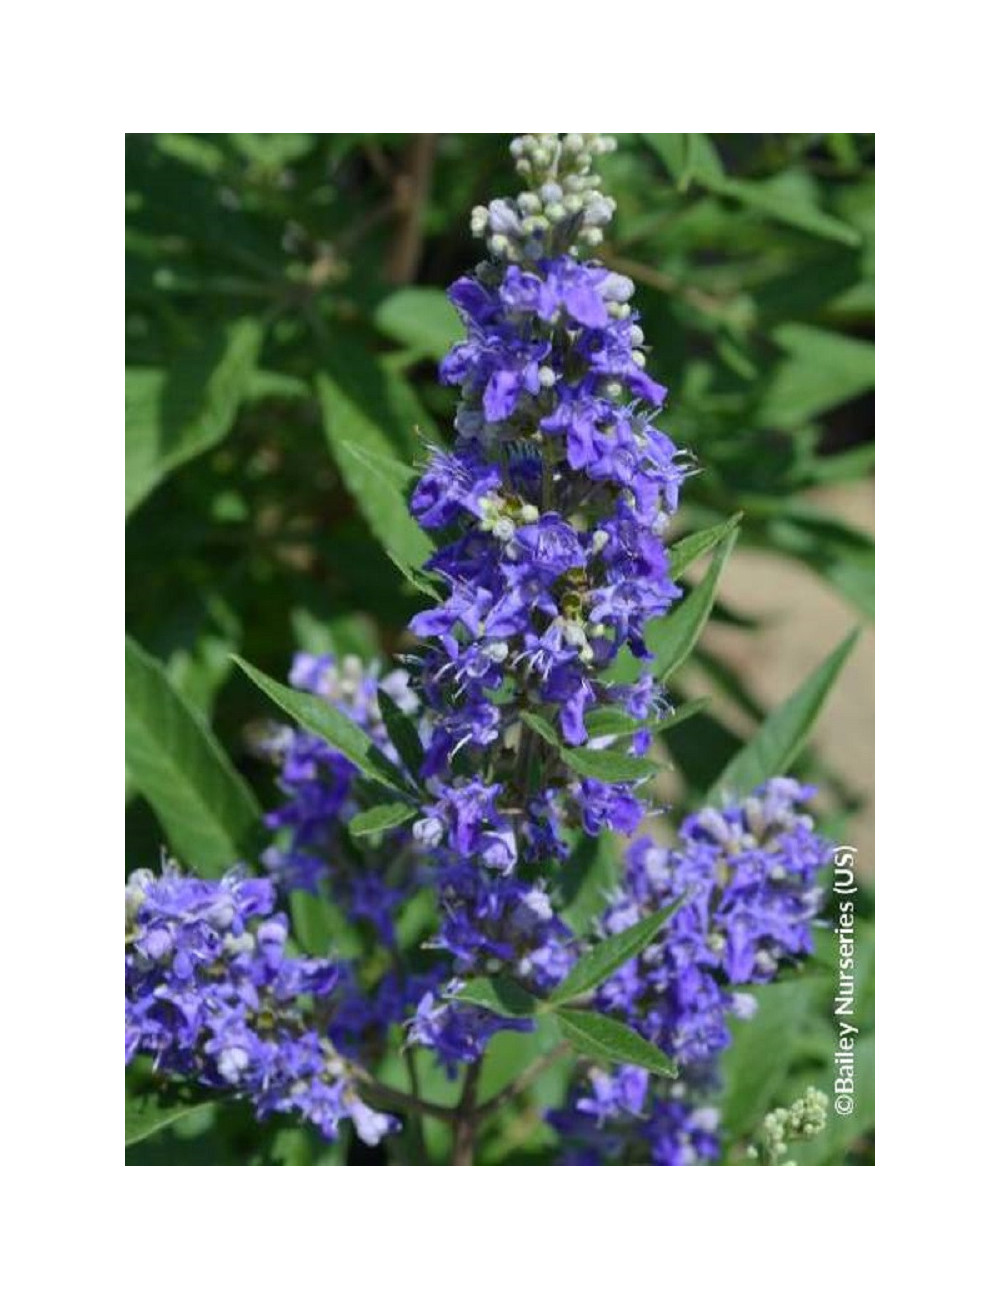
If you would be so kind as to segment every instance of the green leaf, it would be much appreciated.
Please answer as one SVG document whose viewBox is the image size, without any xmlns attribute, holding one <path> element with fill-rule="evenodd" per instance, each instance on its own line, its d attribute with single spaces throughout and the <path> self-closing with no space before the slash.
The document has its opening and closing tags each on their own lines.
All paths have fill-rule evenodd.
<svg viewBox="0 0 1000 1300">
<path fill-rule="evenodd" d="M 287 401 L 310 401 L 313 395 L 311 385 L 301 378 L 278 371 L 272 371 L 258 368 L 254 372 L 247 386 L 245 397 L 247 403 L 272 399 Z"/>
<path fill-rule="evenodd" d="M 352 836 L 361 837 L 377 834 L 400 826 L 413 819 L 419 811 L 411 804 L 395 802 L 387 804 L 379 805 L 356 814 L 349 823 L 348 829 Z"/>
<path fill-rule="evenodd" d="M 533 714 L 527 711 L 521 711 L 520 716 L 523 722 L 533 731 L 554 747 L 561 751 L 563 747 L 561 738 L 550 721 L 538 715 Z"/>
<path fill-rule="evenodd" d="M 280 170 L 304 158 L 314 146 L 316 139 L 315 134 L 269 133 L 230 133 L 228 138 L 249 162 L 270 170 Z"/>
<path fill-rule="evenodd" d="M 132 367 L 126 368 L 125 413 L 125 500 L 126 516 L 174 469 L 220 442 L 232 427 L 239 405 L 250 389 L 263 336 L 263 326 L 252 318 L 236 321 L 198 348 L 182 355 L 167 369 Z"/>
<path fill-rule="evenodd" d="M 593 837 L 581 831 L 568 858 L 554 870 L 554 888 L 559 904 L 559 915 L 577 935 L 585 935 L 591 921 L 605 907 L 607 895 L 616 881 L 619 869 L 619 855 L 615 839 L 605 831 Z"/>
<path fill-rule="evenodd" d="M 354 398 L 350 397 L 328 374 L 322 373 L 317 380 L 324 428 L 331 451 L 359 509 L 375 536 L 387 552 L 411 569 L 418 569 L 432 553 L 432 543 L 410 515 L 406 495 L 415 473 L 396 458 L 391 442 Z"/>
<path fill-rule="evenodd" d="M 485 1008 L 501 1016 L 519 1019 L 530 1018 L 538 1012 L 540 1004 L 537 999 L 513 981 L 504 977 L 476 978 L 465 983 L 461 990 L 451 995 L 455 1000 Z"/>
<path fill-rule="evenodd" d="M 715 546 L 733 531 L 742 520 L 742 512 L 738 512 L 720 524 L 701 530 L 688 536 L 673 544 L 669 550 L 671 579 L 678 579 L 695 560 Z"/>
<path fill-rule="evenodd" d="M 619 710 L 611 708 L 598 708 L 587 714 L 585 720 L 588 733 L 593 740 L 611 735 L 618 737 L 628 736 L 644 730 L 656 734 L 673 728 L 705 709 L 711 703 L 710 698 L 706 696 L 687 702 L 663 718 L 650 720 L 638 720 Z"/>
<path fill-rule="evenodd" d="M 235 661 L 257 687 L 306 730 L 319 736 L 350 760 L 365 776 L 393 790 L 406 794 L 411 793 L 404 777 L 375 746 L 365 731 L 345 714 L 321 697 L 284 686 L 254 667 L 238 656 L 234 656 Z"/>
<path fill-rule="evenodd" d="M 756 1013 L 750 1020 L 732 1022 L 732 1043 L 722 1057 L 724 1083 L 723 1112 L 726 1129 L 734 1136 L 746 1136 L 759 1124 L 775 1099 L 799 1050 L 801 1036 L 817 986 L 817 980 L 793 979 L 770 987 L 752 990 L 758 1004 Z"/>
<path fill-rule="evenodd" d="M 366 949 L 359 932 L 324 892 L 313 894 L 301 889 L 293 889 L 288 896 L 288 906 L 295 941 L 305 955 L 325 958 L 335 953 L 337 957 L 347 960 L 359 957 Z"/>
<path fill-rule="evenodd" d="M 585 748 L 562 748 L 561 753 L 566 764 L 582 776 L 611 783 L 633 781 L 655 775 L 661 770 L 659 765 L 647 759 L 635 757 L 610 750 L 597 750 Z"/>
<path fill-rule="evenodd" d="M 584 1056 L 613 1062 L 637 1065 L 652 1072 L 674 1078 L 678 1070 L 670 1058 L 623 1023 L 595 1012 L 561 1008 L 553 1013 L 558 1026 L 568 1041 Z"/>
<path fill-rule="evenodd" d="M 772 219 L 818 237 L 853 247 L 861 243 L 860 233 L 851 225 L 822 211 L 813 200 L 807 176 L 787 171 L 760 181 L 737 180 L 726 177 L 717 149 L 706 134 L 648 134 L 643 137 L 665 164 L 683 192 L 693 180 L 718 197 L 733 200 Z"/>
<path fill-rule="evenodd" d="M 263 816 L 253 795 L 210 730 L 173 688 L 162 666 L 126 636 L 125 655 L 125 748 L 127 765 L 133 782 L 153 807 L 175 854 L 202 875 L 217 876 L 253 851 Z"/>
<path fill-rule="evenodd" d="M 393 551 L 387 549 L 386 554 L 395 567 L 399 570 L 413 587 L 429 597 L 435 601 L 441 600 L 441 591 L 434 585 L 432 576 L 414 568 Z"/>
<path fill-rule="evenodd" d="M 722 570 L 738 536 L 738 529 L 734 529 L 723 536 L 704 579 L 684 599 L 678 607 L 664 618 L 650 623 L 645 640 L 656 659 L 648 668 L 662 681 L 668 680 L 684 663 L 695 646 L 711 611 Z"/>
<path fill-rule="evenodd" d="M 725 183 L 725 173 L 715 147 L 706 134 L 647 134 L 643 137 L 664 162 L 682 191 L 686 190 L 692 179 L 709 188 Z"/>
<path fill-rule="evenodd" d="M 815 204 L 794 177 L 786 174 L 775 176 L 763 181 L 750 181 L 727 179 L 707 186 L 719 197 L 733 199 L 747 207 L 782 223 L 818 237 L 852 247 L 861 245 L 861 235 L 854 227 L 841 220 L 826 213 Z"/>
<path fill-rule="evenodd" d="M 756 416 L 757 422 L 783 430 L 792 430 L 825 411 L 869 391 L 875 385 L 875 349 L 873 344 L 804 324 L 788 323 L 773 331 L 772 338 L 785 355 L 774 368 L 763 392 Z"/>
<path fill-rule="evenodd" d="M 680 133 L 671 134 L 644 134 L 643 137 L 657 155 L 665 164 L 669 172 L 678 182 L 683 175 L 688 151 L 686 141 L 686 136 Z"/>
<path fill-rule="evenodd" d="M 429 287 L 406 287 L 393 292 L 380 303 L 374 312 L 374 323 L 383 334 L 433 360 L 440 360 L 461 335 L 462 327 L 456 311 L 443 291 Z"/>
<path fill-rule="evenodd" d="M 523 710 L 520 715 L 522 721 L 551 745 L 557 748 L 564 762 L 572 769 L 585 777 L 608 781 L 632 781 L 654 775 L 660 771 L 659 765 L 644 758 L 638 758 L 608 749 L 599 750 L 582 747 L 577 748 L 564 746 L 554 726 L 547 719 Z"/>
<path fill-rule="evenodd" d="M 125 1111 L 125 1147 L 141 1141 L 185 1116 L 213 1104 L 213 1099 L 185 1084 L 163 1081 L 132 1082 L 126 1074 Z"/>
<path fill-rule="evenodd" d="M 808 738 L 809 732 L 855 643 L 859 634 L 857 629 L 848 636 L 798 689 L 766 719 L 749 743 L 735 755 L 715 782 L 706 800 L 711 803 L 745 796 L 768 778 L 786 773 Z"/>
<path fill-rule="evenodd" d="M 377 695 L 381 717 L 395 748 L 407 769 L 418 783 L 422 783 L 421 772 L 424 755 L 424 750 L 414 723 L 401 709 L 394 699 L 383 690 L 379 689 Z"/>
<path fill-rule="evenodd" d="M 569 974 L 546 1000 L 555 1006 L 571 1001 L 592 990 L 602 983 L 621 966 L 642 952 L 650 943 L 665 923 L 678 909 L 685 900 L 681 899 L 651 916 L 640 921 L 622 932 L 612 935 L 595 946 L 579 960 Z"/>
</svg>

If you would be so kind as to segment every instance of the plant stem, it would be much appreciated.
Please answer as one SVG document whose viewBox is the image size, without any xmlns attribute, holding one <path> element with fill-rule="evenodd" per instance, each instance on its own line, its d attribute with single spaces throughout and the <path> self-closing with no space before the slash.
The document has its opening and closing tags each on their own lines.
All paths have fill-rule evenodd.
<svg viewBox="0 0 1000 1300">
<path fill-rule="evenodd" d="M 418 1103 L 422 1102 L 418 1073 L 415 1057 L 411 1048 L 405 1048 L 403 1053 L 410 1083 L 410 1089 L 412 1097 Z M 418 1161 L 425 1166 L 428 1162 L 422 1115 L 417 1111 L 413 1116 L 413 1125 L 415 1132 Z"/>
<path fill-rule="evenodd" d="M 359 1075 L 357 1079 L 357 1087 L 366 1102 L 374 1106 L 413 1114 L 429 1116 L 440 1119 L 450 1124 L 454 1124 L 456 1119 L 456 1109 L 433 1103 L 383 1084 L 367 1076 Z"/>
<path fill-rule="evenodd" d="M 451 1165 L 470 1165 L 474 1164 L 475 1144 L 479 1120 L 479 1113 L 476 1104 L 476 1096 L 479 1077 L 483 1063 L 481 1058 L 468 1067 L 462 1093 L 457 1110 L 454 1115 L 454 1144 Z"/>
<path fill-rule="evenodd" d="M 558 1060 L 569 1053 L 571 1049 L 570 1044 L 564 1041 L 559 1043 L 544 1055 L 540 1057 L 519 1076 L 492 1098 L 478 1107 L 475 1116 L 478 1123 L 490 1116 L 508 1102 L 526 1090 L 548 1069 Z"/>
<path fill-rule="evenodd" d="M 389 251 L 386 266 L 386 278 L 393 284 L 406 284 L 412 282 L 418 269 L 423 243 L 423 218 L 431 182 L 436 138 L 433 134 L 413 135 L 408 149 L 405 169 L 395 180 L 395 204 L 399 215 L 396 234 Z"/>
</svg>

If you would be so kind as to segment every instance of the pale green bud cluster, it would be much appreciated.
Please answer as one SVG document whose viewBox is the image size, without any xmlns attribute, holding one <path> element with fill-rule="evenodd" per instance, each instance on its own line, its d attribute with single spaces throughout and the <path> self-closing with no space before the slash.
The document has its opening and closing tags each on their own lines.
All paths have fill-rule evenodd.
<svg viewBox="0 0 1000 1300">
<path fill-rule="evenodd" d="M 479 499 L 478 504 L 480 511 L 480 527 L 505 543 L 512 541 L 519 525 L 536 523 L 539 517 L 538 508 L 531 503 L 516 501 L 503 497 L 496 493 L 490 493 Z"/>
<path fill-rule="evenodd" d="M 810 1140 L 819 1135 L 825 1128 L 828 1115 L 829 1097 L 814 1087 L 808 1087 L 804 1095 L 787 1108 L 778 1108 L 770 1112 L 762 1122 L 756 1143 L 748 1148 L 748 1155 L 753 1159 L 759 1159 L 761 1164 L 792 1166 L 797 1162 L 784 1159 L 790 1143 Z"/>
<path fill-rule="evenodd" d="M 616 143 L 612 136 L 573 134 L 543 134 L 515 137 L 510 147 L 518 173 L 525 179 L 525 189 L 514 199 L 499 199 L 473 210 L 471 224 L 473 235 L 484 238 L 493 257 L 513 262 L 523 262 L 564 253 L 579 257 L 598 247 L 615 210 L 614 200 L 602 192 L 600 176 L 590 169 L 595 159 L 614 150 Z"/>
</svg>

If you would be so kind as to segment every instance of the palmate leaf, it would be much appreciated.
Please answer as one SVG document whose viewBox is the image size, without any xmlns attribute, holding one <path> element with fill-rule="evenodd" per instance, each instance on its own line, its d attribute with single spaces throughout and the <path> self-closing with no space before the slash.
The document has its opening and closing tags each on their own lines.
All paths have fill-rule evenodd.
<svg viewBox="0 0 1000 1300">
<path fill-rule="evenodd" d="M 258 837 L 262 814 L 251 790 L 237 773 L 213 734 L 171 685 L 162 666 L 126 636 L 125 658 L 126 678 L 125 747 L 127 764 L 133 783 L 153 807 L 173 851 L 185 864 L 202 875 L 215 876 L 252 853 Z"/>
<path fill-rule="evenodd" d="M 848 636 L 798 689 L 767 718 L 746 746 L 735 755 L 715 782 L 707 798 L 709 803 L 718 803 L 723 799 L 743 797 L 769 778 L 786 773 L 808 738 L 809 732 L 855 643 L 859 634 L 857 629 Z"/>
<path fill-rule="evenodd" d="M 263 336 L 263 326 L 252 318 L 236 321 L 166 368 L 128 367 L 126 373 L 125 464 L 125 496 L 126 516 L 173 470 L 220 442 L 230 430 L 241 402 L 249 393 Z"/>
<path fill-rule="evenodd" d="M 568 975 L 546 999 L 550 1005 L 558 1006 L 571 1001 L 596 988 L 627 962 L 639 954 L 650 944 L 667 920 L 676 912 L 683 902 L 682 898 L 621 932 L 610 936 L 596 945 L 580 959 Z"/>
<path fill-rule="evenodd" d="M 669 1057 L 622 1022 L 595 1012 L 561 1008 L 553 1012 L 554 1019 L 563 1035 L 578 1052 L 587 1057 L 622 1064 L 631 1064 L 668 1077 L 677 1077 L 677 1067 Z"/>
<path fill-rule="evenodd" d="M 238 656 L 234 656 L 234 661 L 259 689 L 306 730 L 320 737 L 351 761 L 366 777 L 394 791 L 410 796 L 411 792 L 405 777 L 377 748 L 364 730 L 337 708 L 319 696 L 284 686 Z"/>
</svg>

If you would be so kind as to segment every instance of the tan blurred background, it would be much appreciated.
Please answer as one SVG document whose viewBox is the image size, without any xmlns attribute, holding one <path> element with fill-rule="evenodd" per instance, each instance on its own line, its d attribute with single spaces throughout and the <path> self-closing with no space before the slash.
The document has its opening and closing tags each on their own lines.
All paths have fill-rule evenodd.
<svg viewBox="0 0 1000 1300">
<path fill-rule="evenodd" d="M 706 627 L 703 644 L 733 667 L 764 706 L 771 708 L 783 701 L 861 619 L 827 584 L 798 562 L 741 545 L 736 547 L 723 572 L 719 598 L 740 613 L 759 619 L 762 626 L 753 635 L 713 620 Z M 848 839 L 859 849 L 859 870 L 870 881 L 874 873 L 874 628 L 866 625 L 813 730 L 814 749 L 865 803 L 847 824 Z M 874 529 L 874 482 L 868 481 L 809 494 L 808 498 L 832 516 L 872 533 Z M 743 735 L 748 728 L 741 714 L 692 669 L 689 678 L 703 692 L 713 694 L 713 712 Z"/>
</svg>

